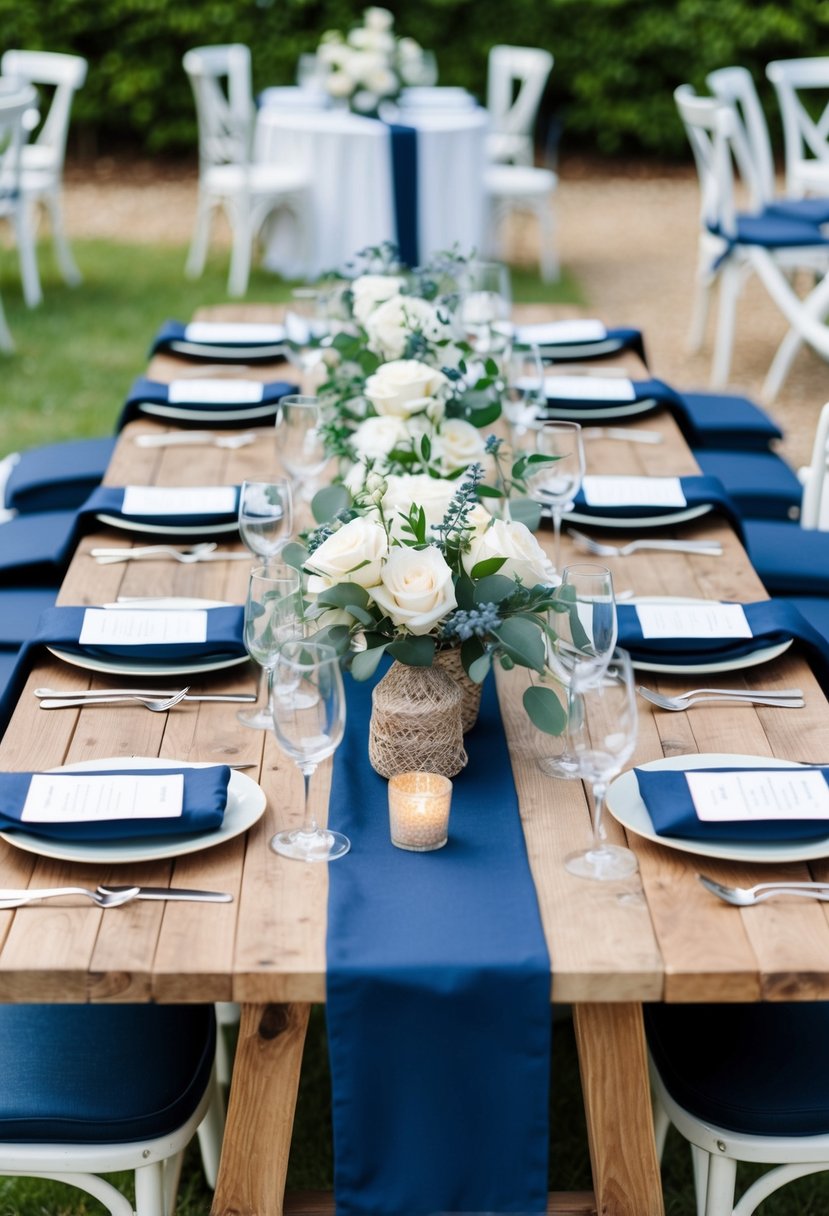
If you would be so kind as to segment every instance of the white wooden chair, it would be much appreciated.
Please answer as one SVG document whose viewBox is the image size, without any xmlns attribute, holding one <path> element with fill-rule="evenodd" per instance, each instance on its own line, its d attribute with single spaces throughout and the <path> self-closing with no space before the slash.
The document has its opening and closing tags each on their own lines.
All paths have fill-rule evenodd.
<svg viewBox="0 0 829 1216">
<path fill-rule="evenodd" d="M 71 286 L 80 284 L 81 277 L 65 235 L 62 208 L 62 187 L 66 145 L 74 95 L 84 84 L 87 73 L 87 60 L 78 56 L 50 52 L 12 49 L 5 52 L 0 60 L 0 68 L 4 75 L 38 86 L 47 86 L 53 89 L 51 101 L 35 138 L 23 147 L 21 189 L 30 214 L 40 205 L 49 217 L 56 260 L 64 281 Z"/>
<path fill-rule="evenodd" d="M 11 226 L 18 253 L 25 300 L 31 307 L 42 299 L 33 238 L 21 189 L 21 152 L 25 140 L 24 119 L 37 100 L 33 86 L 6 82 L 6 88 L 0 88 L 0 219 L 6 219 Z M 14 348 L 14 344 L 0 303 L 0 349 L 10 353 Z"/>
<path fill-rule="evenodd" d="M 554 63 L 553 55 L 541 48 L 495 45 L 489 51 L 487 73 L 487 109 L 490 115 L 491 129 L 487 144 L 489 160 L 532 166 L 534 161 L 533 131 L 541 100 Z"/>
<path fill-rule="evenodd" d="M 198 277 L 203 272 L 207 255 L 212 215 L 217 206 L 224 209 L 232 230 L 232 248 L 228 287 L 229 295 L 239 297 L 246 293 L 254 243 L 266 219 L 279 208 L 292 214 L 298 247 L 308 248 L 311 208 L 306 171 L 290 166 L 252 163 L 251 154 L 254 109 L 251 79 L 251 58 L 249 48 L 241 44 L 193 48 L 184 55 L 183 64 L 193 87 L 198 123 L 200 172 L 196 224 L 186 267 L 188 277 Z"/>
<path fill-rule="evenodd" d="M 829 96 L 824 104 L 819 118 L 812 118 L 812 108 L 801 95 L 804 91 L 829 91 L 829 57 L 817 57 L 774 61 L 767 65 L 766 74 L 776 90 L 783 127 L 786 182 L 786 193 L 795 199 L 811 194 L 829 196 Z"/>
<path fill-rule="evenodd" d="M 561 274 L 556 246 L 554 200 L 558 177 L 552 170 L 520 164 L 491 164 L 484 170 L 484 185 L 488 208 L 488 222 L 487 243 L 489 256 L 500 260 L 504 258 L 503 239 L 503 225 L 512 214 L 527 214 L 536 221 L 538 235 L 540 276 L 546 282 L 557 281 Z"/>
<path fill-rule="evenodd" d="M 712 374 L 712 387 L 724 387 L 729 377 L 737 301 L 746 279 L 756 273 L 791 327 L 773 361 L 764 386 L 764 395 L 770 400 L 779 389 L 801 341 L 806 341 L 824 358 L 829 358 L 829 330 L 823 320 L 829 311 L 829 279 L 825 275 L 829 242 L 817 224 L 783 215 L 768 207 L 758 213 L 737 212 L 734 199 L 734 166 L 739 166 L 739 120 L 733 106 L 713 98 L 698 98 L 690 85 L 681 85 L 673 94 L 693 151 L 700 182 L 701 204 L 697 286 L 691 335 L 692 348 L 700 349 L 711 291 L 716 283 L 719 287 L 719 311 Z M 804 299 L 798 295 L 788 276 L 808 263 L 823 277 Z"/>
<path fill-rule="evenodd" d="M 803 494 L 800 519 L 800 524 L 802 528 L 829 531 L 829 402 L 822 407 L 816 430 L 810 461 L 808 465 L 798 470 L 798 475 L 803 485 Z"/>
</svg>

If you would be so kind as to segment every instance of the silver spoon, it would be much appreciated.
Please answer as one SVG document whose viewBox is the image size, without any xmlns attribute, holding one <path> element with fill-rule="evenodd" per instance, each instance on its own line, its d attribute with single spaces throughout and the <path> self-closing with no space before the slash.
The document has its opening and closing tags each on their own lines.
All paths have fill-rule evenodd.
<svg viewBox="0 0 829 1216">
<path fill-rule="evenodd" d="M 120 906 L 137 898 L 140 888 L 136 886 L 123 888 L 117 891 L 105 893 L 87 888 L 70 886 L 66 887 L 22 890 L 0 890 L 0 909 L 12 908 L 45 899 L 76 895 L 88 898 L 99 907 L 106 908 Z"/>
<path fill-rule="evenodd" d="M 726 902 L 736 906 L 749 906 L 779 895 L 788 895 L 812 898 L 825 901 L 829 899 L 829 884 L 816 882 L 789 882 L 761 883 L 749 888 L 733 887 L 722 884 L 702 874 L 696 875 L 704 887 Z"/>
</svg>

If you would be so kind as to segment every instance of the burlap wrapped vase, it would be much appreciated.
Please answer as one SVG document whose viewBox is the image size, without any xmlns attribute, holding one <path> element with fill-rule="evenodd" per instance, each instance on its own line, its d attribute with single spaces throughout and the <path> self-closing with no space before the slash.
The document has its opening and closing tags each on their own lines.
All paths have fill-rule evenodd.
<svg viewBox="0 0 829 1216">
<path fill-rule="evenodd" d="M 474 681 L 467 675 L 462 663 L 459 648 L 455 647 L 436 651 L 433 664 L 450 676 L 457 684 L 462 694 L 461 713 L 463 732 L 468 732 L 475 724 L 479 714 L 482 692 L 482 685 Z"/>
<path fill-rule="evenodd" d="M 467 755 L 464 748 L 461 712 L 462 696 L 458 685 L 443 671 L 436 667 L 414 667 L 395 662 L 373 690 L 369 738 L 369 760 L 375 771 L 386 778 L 407 771 L 434 772 L 450 778 L 460 772 L 467 763 Z"/>
</svg>

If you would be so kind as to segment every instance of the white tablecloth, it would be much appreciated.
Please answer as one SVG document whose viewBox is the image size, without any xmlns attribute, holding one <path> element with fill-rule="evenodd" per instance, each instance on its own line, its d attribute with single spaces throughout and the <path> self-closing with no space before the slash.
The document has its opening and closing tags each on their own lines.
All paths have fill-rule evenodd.
<svg viewBox="0 0 829 1216">
<path fill-rule="evenodd" d="M 385 122 L 358 116 L 346 111 L 300 112 L 265 106 L 258 113 L 255 138 L 255 156 L 258 161 L 299 165 L 307 170 L 312 180 L 314 240 L 307 261 L 299 262 L 290 227 L 275 222 L 270 235 L 264 265 L 287 277 L 312 276 L 342 267 L 361 248 L 396 239 L 390 132 Z M 406 110 L 404 123 L 417 129 L 418 181 L 418 236 L 420 261 L 457 243 L 464 252 L 482 247 L 485 215 L 483 185 L 488 114 L 482 108 L 442 112 Z"/>
</svg>

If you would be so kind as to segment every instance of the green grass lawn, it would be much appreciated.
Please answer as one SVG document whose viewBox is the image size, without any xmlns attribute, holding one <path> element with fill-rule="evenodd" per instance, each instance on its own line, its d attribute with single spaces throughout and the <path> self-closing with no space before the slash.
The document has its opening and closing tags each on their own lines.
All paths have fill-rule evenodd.
<svg viewBox="0 0 829 1216">
<path fill-rule="evenodd" d="M 203 278 L 194 284 L 183 278 L 185 249 L 78 241 L 73 245 L 85 282 L 74 291 L 57 280 L 47 249 L 41 255 L 45 301 L 38 310 L 28 310 L 21 301 L 15 258 L 7 251 L 0 260 L 2 298 L 18 352 L 0 359 L 0 454 L 70 437 L 111 433 L 131 380 L 145 370 L 149 341 L 164 318 L 188 319 L 197 307 L 226 301 L 227 259 L 215 257 Z M 302 1076 L 288 1180 L 289 1190 L 326 1189 L 332 1185 L 330 1102 L 323 1010 L 317 1009 L 312 1018 Z M 550 1187 L 557 1190 L 588 1189 L 591 1185 L 576 1054 L 571 1023 L 566 1019 L 555 1022 L 553 1040 Z M 0 1216 L 97 1216 L 104 1209 L 94 1200 L 55 1184 L 0 1178 Z M 823 1216 L 829 1209 L 829 1178 L 801 1180 L 764 1204 L 762 1216 Z M 695 1213 L 688 1152 L 677 1136 L 671 1136 L 665 1160 L 667 1216 L 691 1216 Z M 514 301 L 584 303 L 577 286 L 566 278 L 556 286 L 543 285 L 531 271 L 513 272 Z M 197 1149 L 191 1145 L 183 1174 L 178 1210 L 181 1216 L 207 1216 L 211 1197 L 203 1181 Z M 261 271 L 254 271 L 247 298 L 251 301 L 285 301 L 293 286 Z"/>
</svg>

